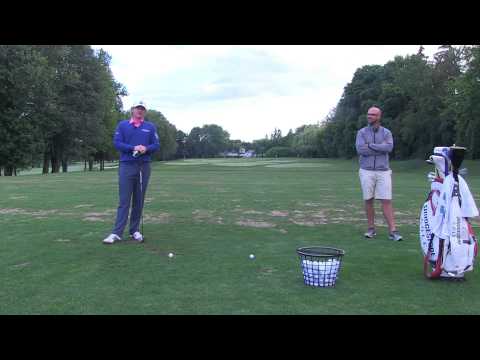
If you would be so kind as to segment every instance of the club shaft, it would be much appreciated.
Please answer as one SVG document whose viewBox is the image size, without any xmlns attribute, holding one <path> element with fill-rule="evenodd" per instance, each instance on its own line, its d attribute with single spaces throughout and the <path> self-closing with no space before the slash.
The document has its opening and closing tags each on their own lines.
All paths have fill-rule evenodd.
<svg viewBox="0 0 480 360">
<path fill-rule="evenodd" d="M 143 217 L 143 209 L 144 205 L 143 190 L 143 184 L 142 171 L 142 167 L 140 167 L 139 177 L 140 185 L 141 203 L 141 229 L 142 237 L 144 232 Z"/>
</svg>

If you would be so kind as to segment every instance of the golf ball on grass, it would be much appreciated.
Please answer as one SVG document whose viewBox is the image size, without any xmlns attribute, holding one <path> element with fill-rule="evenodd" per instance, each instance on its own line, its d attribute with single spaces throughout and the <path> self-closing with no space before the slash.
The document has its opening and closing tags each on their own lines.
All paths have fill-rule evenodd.
<svg viewBox="0 0 480 360">
<path fill-rule="evenodd" d="M 169 258 L 173 258 L 174 256 L 174 254 L 170 252 L 168 255 Z"/>
<path fill-rule="evenodd" d="M 254 254 L 250 254 L 249 257 L 249 258 L 253 260 L 254 258 L 255 260 L 255 255 Z"/>
</svg>

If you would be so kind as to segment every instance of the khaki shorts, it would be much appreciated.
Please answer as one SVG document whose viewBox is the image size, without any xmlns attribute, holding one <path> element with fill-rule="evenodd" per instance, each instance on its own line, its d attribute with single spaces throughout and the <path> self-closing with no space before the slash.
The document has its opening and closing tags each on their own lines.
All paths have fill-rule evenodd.
<svg viewBox="0 0 480 360">
<path fill-rule="evenodd" d="M 392 170 L 382 171 L 375 171 L 360 169 L 359 174 L 363 195 L 363 200 L 368 200 L 373 198 L 377 199 L 392 200 Z"/>
</svg>

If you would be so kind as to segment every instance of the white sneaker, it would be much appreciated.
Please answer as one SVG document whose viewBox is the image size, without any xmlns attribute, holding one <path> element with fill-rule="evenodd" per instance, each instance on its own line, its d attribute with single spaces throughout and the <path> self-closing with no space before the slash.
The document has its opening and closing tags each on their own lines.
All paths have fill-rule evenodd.
<svg viewBox="0 0 480 360">
<path fill-rule="evenodd" d="M 144 241 L 143 236 L 140 232 L 136 231 L 138 232 L 136 232 L 131 235 L 134 240 L 139 242 L 143 242 Z"/>
<path fill-rule="evenodd" d="M 389 234 L 389 238 L 394 241 L 401 241 L 403 238 L 398 231 L 394 231 L 390 233 Z"/>
<path fill-rule="evenodd" d="M 120 241 L 122 239 L 117 235 L 112 233 L 106 238 L 103 241 L 104 244 L 112 244 L 116 241 Z"/>
<path fill-rule="evenodd" d="M 369 228 L 365 234 L 363 235 L 367 238 L 373 238 L 377 235 L 376 234 L 375 228 Z"/>
</svg>

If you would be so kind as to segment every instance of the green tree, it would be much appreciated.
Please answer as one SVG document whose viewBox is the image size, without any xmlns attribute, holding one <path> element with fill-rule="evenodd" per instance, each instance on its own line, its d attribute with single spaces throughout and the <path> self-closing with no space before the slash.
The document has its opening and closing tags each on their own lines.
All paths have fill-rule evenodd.
<svg viewBox="0 0 480 360">
<path fill-rule="evenodd" d="M 257 155 L 262 157 L 264 156 L 266 151 L 272 146 L 271 141 L 268 137 L 269 136 L 265 135 L 265 138 L 256 140 L 253 141 L 252 146 L 253 149 Z"/>
<path fill-rule="evenodd" d="M 354 74 L 352 81 L 345 87 L 344 92 L 334 112 L 330 114 L 330 118 L 326 126 L 325 140 L 330 146 L 326 150 L 328 154 L 349 158 L 356 155 L 354 144 L 356 132 L 360 127 L 364 126 L 364 115 L 370 106 L 377 104 L 382 91 L 382 83 L 384 76 L 384 70 L 382 66 L 376 65 L 367 65 L 357 70 Z"/>
<path fill-rule="evenodd" d="M 465 58 L 467 61 L 466 71 L 460 76 L 456 80 L 453 85 L 454 91 L 450 96 L 449 101 L 449 110 L 453 113 L 457 120 L 456 125 L 456 144 L 468 147 L 468 156 L 473 159 L 480 159 L 480 45 L 475 45 L 468 50 L 465 54 Z"/>
<path fill-rule="evenodd" d="M 4 167 L 4 175 L 15 175 L 18 169 L 30 167 L 39 159 L 38 154 L 42 149 L 44 142 L 41 131 L 42 123 L 45 119 L 41 113 L 41 109 L 48 106 L 51 80 L 51 76 L 46 61 L 32 46 L 20 45 L 0 45 L 0 105 L 2 109 L 0 113 L 0 138 L 3 139 L 0 145 L 0 168 Z"/>
<path fill-rule="evenodd" d="M 373 105 L 379 106 L 383 112 L 382 124 L 393 132 L 395 143 L 393 158 L 424 157 L 437 144 L 450 140 L 452 136 L 452 115 L 446 111 L 445 99 L 450 82 L 459 74 L 461 62 L 460 52 L 453 48 L 445 46 L 436 55 L 434 61 L 429 61 L 421 47 L 416 55 L 398 56 L 384 65 L 368 65 L 356 70 L 351 83 L 347 85 L 334 113 L 326 124 L 325 129 L 321 136 L 327 156 L 351 157 L 356 155 L 354 144 L 355 135 L 358 129 L 366 125 L 366 110 Z"/>
<path fill-rule="evenodd" d="M 161 160 L 166 160 L 173 159 L 177 151 L 177 131 L 176 127 L 169 122 L 161 112 L 154 110 L 147 110 L 146 118 L 151 121 L 156 125 L 159 138 L 161 146 L 159 151 L 154 155 L 154 159 Z"/>
<path fill-rule="evenodd" d="M 294 153 L 298 156 L 307 158 L 324 156 L 323 146 L 321 136 L 323 129 L 318 125 L 304 125 L 296 130 L 295 134 L 294 134 L 291 147 Z"/>
<path fill-rule="evenodd" d="M 214 124 L 205 125 L 201 128 L 195 127 L 191 130 L 188 136 L 186 145 L 190 157 L 215 157 L 228 149 L 229 143 L 229 133 L 223 130 L 223 128 Z"/>
<path fill-rule="evenodd" d="M 228 148 L 227 150 L 234 152 L 239 153 L 242 148 L 243 148 L 243 144 L 241 140 L 230 140 L 228 144 Z"/>
<path fill-rule="evenodd" d="M 175 158 L 184 158 L 184 160 L 187 156 L 187 152 L 186 143 L 188 136 L 187 134 L 180 130 L 177 130 L 176 135 L 177 150 L 175 156 Z"/>
<path fill-rule="evenodd" d="M 47 58 L 50 67 L 54 69 L 55 76 L 52 86 L 54 95 L 51 108 L 45 114 L 49 119 L 44 129 L 45 144 L 43 173 L 48 173 L 50 163 L 52 172 L 59 172 L 62 164 L 63 171 L 67 171 L 68 161 L 73 158 L 84 157 L 89 162 L 90 171 L 96 158 L 102 161 L 110 150 L 107 139 L 112 126 L 112 120 L 118 110 L 118 96 L 125 93 L 120 85 L 114 81 L 110 71 L 110 57 L 102 50 L 95 52 L 90 46 L 82 45 L 67 45 L 59 46 L 45 45 L 36 47 L 39 52 Z"/>
<path fill-rule="evenodd" d="M 275 128 L 273 132 L 270 136 L 271 147 L 272 146 L 281 146 L 282 144 L 282 133 L 280 129 Z"/>
<path fill-rule="evenodd" d="M 266 157 L 271 157 L 275 158 L 282 157 L 289 157 L 294 156 L 293 150 L 291 148 L 284 146 L 275 146 L 268 149 L 268 150 L 265 154 Z"/>
</svg>

